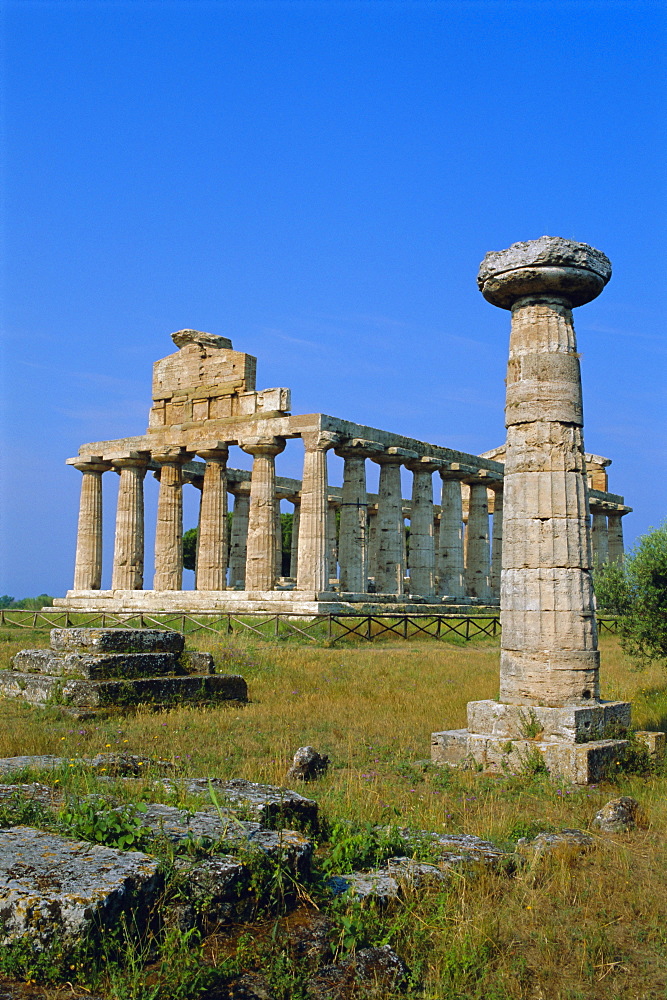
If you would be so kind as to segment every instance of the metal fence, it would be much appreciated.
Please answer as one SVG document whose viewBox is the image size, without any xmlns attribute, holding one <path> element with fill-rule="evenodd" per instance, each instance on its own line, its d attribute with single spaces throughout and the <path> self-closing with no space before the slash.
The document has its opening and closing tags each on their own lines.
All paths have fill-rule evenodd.
<svg viewBox="0 0 667 1000">
<path fill-rule="evenodd" d="M 0 609 L 0 626 L 19 629 L 46 630 L 56 627 L 109 627 L 170 629 L 186 633 L 205 632 L 220 634 L 253 634 L 264 639 L 283 639 L 298 637 L 315 642 L 326 641 L 331 644 L 347 639 L 373 641 L 382 637 L 403 639 L 430 638 L 438 640 L 454 636 L 467 641 L 483 637 L 494 637 L 500 634 L 500 617 L 496 614 L 416 614 L 396 615 L 391 613 L 367 615 L 343 614 L 319 614 L 306 616 L 296 613 L 256 613 L 245 615 L 215 612 L 196 613 L 180 612 L 121 612 L 35 611 Z M 600 632 L 616 633 L 617 618 L 597 618 Z"/>
</svg>

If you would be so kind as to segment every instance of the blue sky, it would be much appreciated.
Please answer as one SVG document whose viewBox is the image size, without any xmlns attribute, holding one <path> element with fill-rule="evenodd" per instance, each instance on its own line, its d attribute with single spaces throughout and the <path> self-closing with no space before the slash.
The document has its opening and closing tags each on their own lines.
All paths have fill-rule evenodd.
<svg viewBox="0 0 667 1000">
<path fill-rule="evenodd" d="M 629 542 L 665 517 L 665 218 L 666 5 L 657 2 L 600 0 L 302 2 L 13 1 L 3 3 L 4 164 L 2 555 L 0 594 L 59 594 L 71 586 L 80 474 L 62 464 L 85 441 L 143 433 L 147 422 L 152 362 L 172 351 L 170 332 L 188 326 L 231 337 L 235 348 L 258 356 L 258 387 L 289 386 L 294 413 L 319 411 L 476 453 L 501 444 L 509 315 L 484 302 L 474 280 L 484 252 L 547 233 L 590 243 L 609 255 L 615 272 L 601 298 L 575 312 L 583 369 L 586 449 L 613 458 L 609 483 L 636 511 L 624 520 Z M 116 476 L 106 475 L 106 576 L 110 568 Z M 301 454 L 295 441 L 278 460 L 278 474 L 300 475 Z M 186 528 L 196 523 L 195 490 L 186 489 Z M 147 482 L 148 552 L 156 484 Z M 234 448 L 230 464 L 248 468 L 249 457 Z"/>
</svg>

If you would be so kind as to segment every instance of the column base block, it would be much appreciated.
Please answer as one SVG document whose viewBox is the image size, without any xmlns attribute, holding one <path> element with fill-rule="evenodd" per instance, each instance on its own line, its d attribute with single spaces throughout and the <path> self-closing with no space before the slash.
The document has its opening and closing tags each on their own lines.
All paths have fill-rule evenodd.
<svg viewBox="0 0 667 1000">
<path fill-rule="evenodd" d="M 511 739 L 471 733 L 465 729 L 433 733 L 431 741 L 431 758 L 433 763 L 499 774 L 533 774 L 544 772 L 579 785 L 586 785 L 599 782 L 623 757 L 628 741 L 615 739 L 597 740 L 585 743 L 573 743 L 560 740 Z"/>
</svg>

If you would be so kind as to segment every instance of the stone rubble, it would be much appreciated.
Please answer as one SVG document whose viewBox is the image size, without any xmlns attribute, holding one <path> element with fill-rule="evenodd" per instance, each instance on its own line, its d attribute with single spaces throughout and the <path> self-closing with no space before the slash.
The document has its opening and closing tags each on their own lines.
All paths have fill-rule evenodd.
<svg viewBox="0 0 667 1000">
<path fill-rule="evenodd" d="M 330 763 L 328 755 L 320 755 L 311 745 L 298 748 L 294 755 L 293 762 L 287 773 L 288 780 L 310 781 L 319 778 L 327 772 Z"/>
<path fill-rule="evenodd" d="M 637 824 L 640 812 L 640 806 L 636 800 L 627 796 L 621 796 L 606 803 L 593 819 L 593 825 L 604 832 L 611 833 L 625 832 L 634 829 Z"/>
</svg>

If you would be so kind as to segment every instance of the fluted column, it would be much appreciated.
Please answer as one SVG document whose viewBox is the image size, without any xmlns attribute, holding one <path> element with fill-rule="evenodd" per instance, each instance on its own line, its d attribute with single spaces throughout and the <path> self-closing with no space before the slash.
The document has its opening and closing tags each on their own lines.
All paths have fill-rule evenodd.
<svg viewBox="0 0 667 1000">
<path fill-rule="evenodd" d="M 489 522 L 487 486 L 485 482 L 471 481 L 466 538 L 466 557 L 465 578 L 466 588 L 469 596 L 485 602 L 489 600 L 490 556 Z"/>
<path fill-rule="evenodd" d="M 228 448 L 203 449 L 197 453 L 206 461 L 200 508 L 197 555 L 196 590 L 219 591 L 226 589 L 227 556 L 228 550 L 227 525 L 227 468 Z"/>
<path fill-rule="evenodd" d="M 336 580 L 338 575 L 338 548 L 337 515 L 340 505 L 338 500 L 328 500 L 327 529 L 328 561 L 328 581 Z"/>
<path fill-rule="evenodd" d="M 369 504 L 368 511 L 368 576 L 372 578 L 375 591 L 377 593 L 377 571 L 378 537 L 377 524 L 378 504 Z"/>
<path fill-rule="evenodd" d="M 465 594 L 464 580 L 463 525 L 461 484 L 460 478 L 445 469 L 439 469 L 442 481 L 440 529 L 437 570 L 439 595 L 457 599 L 463 598 Z"/>
<path fill-rule="evenodd" d="M 494 491 L 494 504 L 492 526 L 491 562 L 490 584 L 491 598 L 495 604 L 499 601 L 502 564 L 503 509 L 503 488 L 502 483 L 491 483 L 491 487 Z"/>
<path fill-rule="evenodd" d="M 334 445 L 334 438 L 330 435 L 322 433 L 303 434 L 304 453 L 299 530 L 297 584 L 297 589 L 318 593 L 329 590 L 328 525 L 328 490 L 327 451 Z"/>
<path fill-rule="evenodd" d="M 285 442 L 283 438 L 272 437 L 241 443 L 241 447 L 254 457 L 251 481 L 245 580 L 245 590 L 250 591 L 269 591 L 275 589 L 276 577 L 276 528 L 275 521 L 276 503 L 275 456 L 284 450 Z"/>
<path fill-rule="evenodd" d="M 403 510 L 400 469 L 406 458 L 393 454 L 386 454 L 372 459 L 380 465 L 377 524 L 377 556 L 376 587 L 377 593 L 395 594 L 399 595 L 404 593 L 405 566 L 404 561 L 404 531 Z"/>
<path fill-rule="evenodd" d="M 342 448 L 336 448 L 336 454 L 344 459 L 344 468 L 339 531 L 339 546 L 338 559 L 340 570 L 340 592 L 363 593 L 367 591 L 368 567 L 368 541 L 367 537 L 368 515 L 368 506 L 365 469 L 366 455 L 351 444 Z"/>
<path fill-rule="evenodd" d="M 435 596 L 435 559 L 433 493 L 432 473 L 439 467 L 423 459 L 406 465 L 413 473 L 409 563 L 410 594 L 426 597 Z"/>
<path fill-rule="evenodd" d="M 245 579 L 250 497 L 250 484 L 246 482 L 236 483 L 232 491 L 234 495 L 234 504 L 231 529 L 229 564 L 229 585 L 231 589 L 245 590 Z"/>
<path fill-rule="evenodd" d="M 298 565 L 298 545 L 300 526 L 300 507 L 301 509 L 300 499 L 295 498 L 293 502 L 294 506 L 293 514 L 292 527 L 291 549 L 290 556 L 290 577 L 295 579 L 297 575 Z"/>
<path fill-rule="evenodd" d="M 485 299 L 512 312 L 507 385 L 503 563 L 501 587 L 501 700 L 515 704 L 557 706 L 589 703 L 599 697 L 597 634 L 594 611 L 580 368 L 571 309 L 596 298 L 611 275 L 611 266 L 605 255 L 587 245 L 549 236 L 486 255 L 477 280 Z"/>
<path fill-rule="evenodd" d="M 608 559 L 610 563 L 622 564 L 624 557 L 624 546 L 622 520 L 623 513 L 616 511 L 608 511 Z"/>
<path fill-rule="evenodd" d="M 176 591 L 182 589 L 183 556 L 182 547 L 183 520 L 182 485 L 182 466 L 190 457 L 179 450 L 152 455 L 160 465 L 160 487 L 159 491 L 155 543 L 155 571 L 153 589 L 157 591 Z"/>
<path fill-rule="evenodd" d="M 147 464 L 146 458 L 127 458 L 114 461 L 114 466 L 120 473 L 120 477 L 117 506 L 112 584 L 112 590 L 143 590 L 144 558 L 144 502 L 143 485 Z"/>
<path fill-rule="evenodd" d="M 593 564 L 594 568 L 598 568 L 609 562 L 609 542 L 608 535 L 607 516 L 605 511 L 593 509 L 592 514 L 591 540 L 592 546 Z"/>
<path fill-rule="evenodd" d="M 75 566 L 73 587 L 74 591 L 83 590 L 99 590 L 101 586 L 102 564 L 102 474 L 110 468 L 109 464 L 100 462 L 83 462 L 74 465 L 82 474 Z"/>
</svg>

